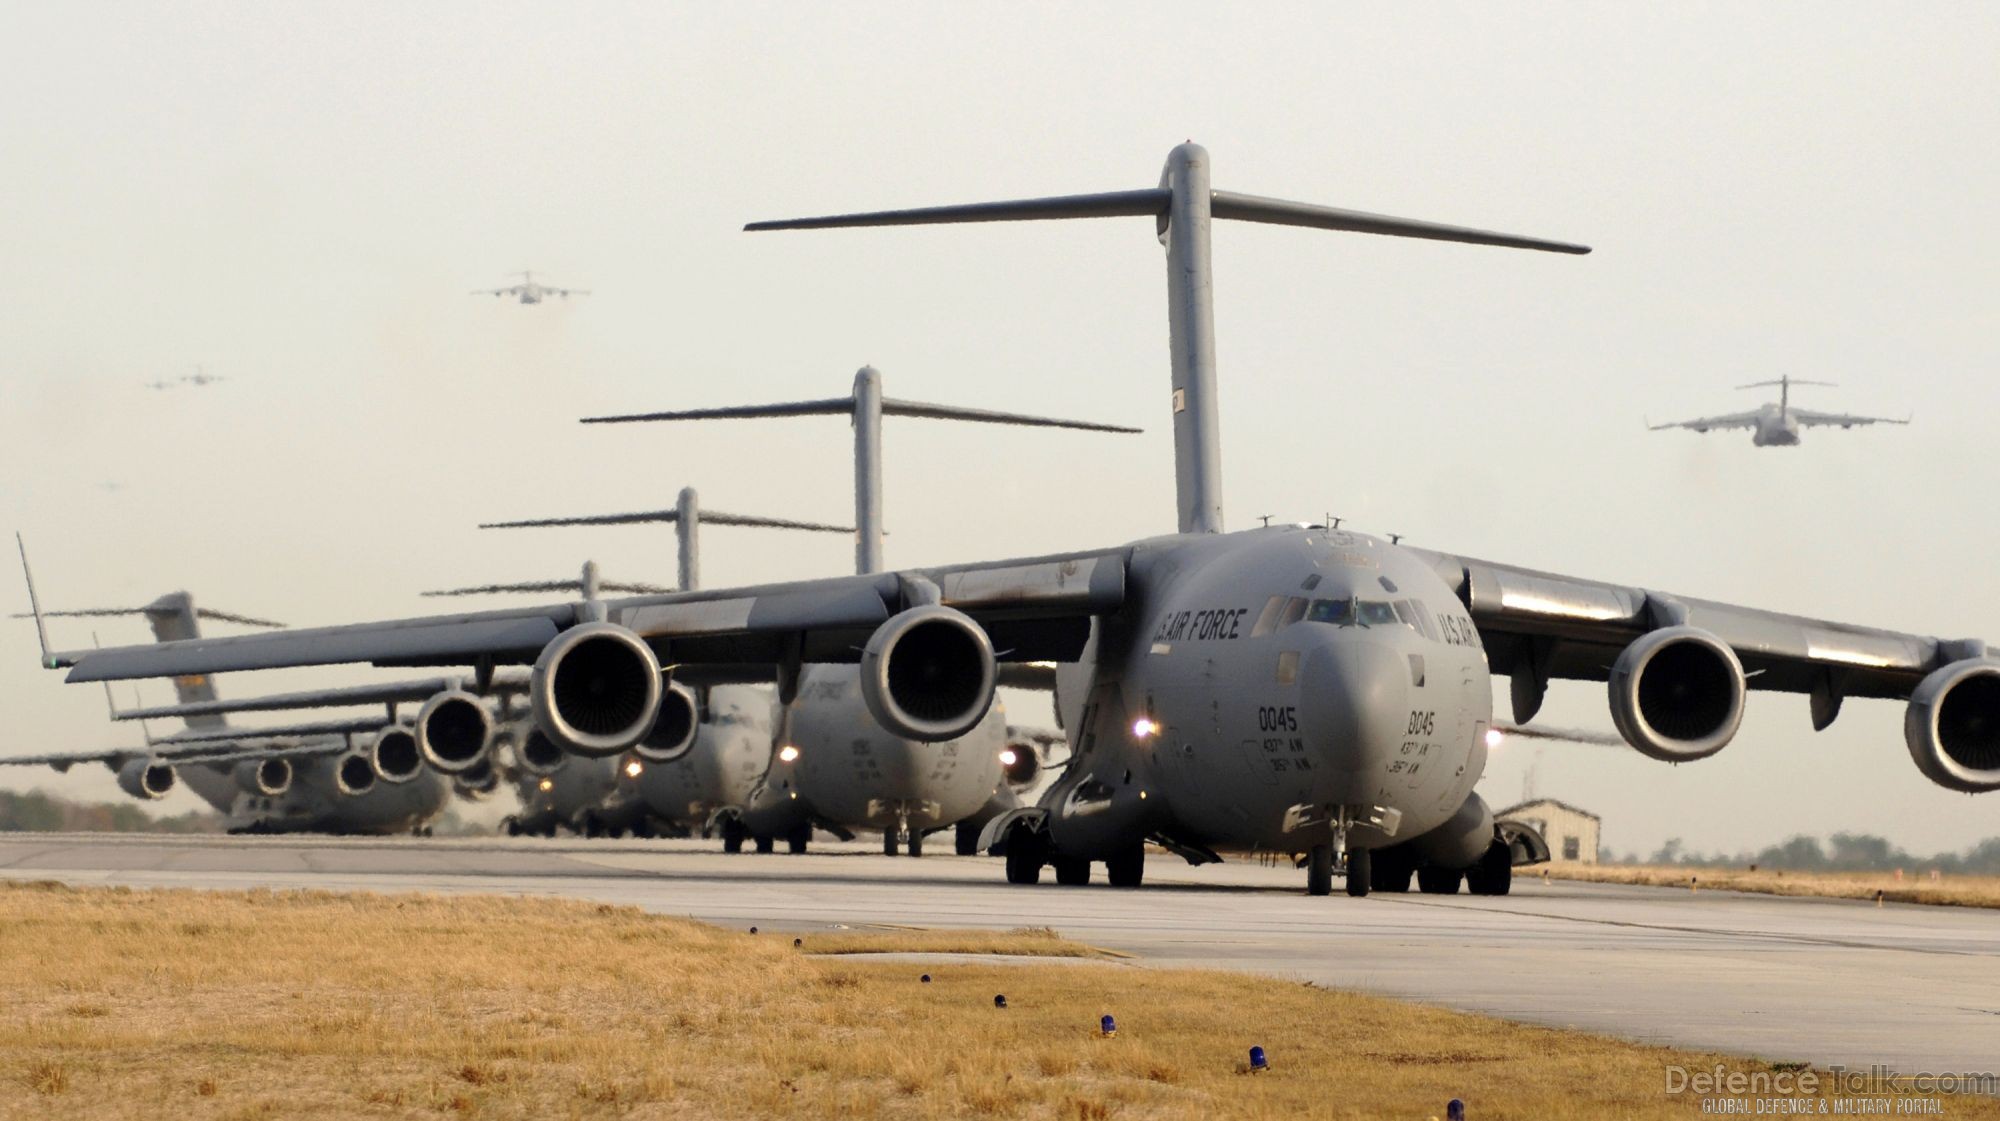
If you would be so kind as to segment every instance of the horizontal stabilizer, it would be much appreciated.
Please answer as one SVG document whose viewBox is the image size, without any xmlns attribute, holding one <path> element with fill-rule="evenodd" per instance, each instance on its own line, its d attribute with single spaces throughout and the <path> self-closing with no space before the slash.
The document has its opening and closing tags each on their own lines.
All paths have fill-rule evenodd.
<svg viewBox="0 0 2000 1121">
<path fill-rule="evenodd" d="M 481 523 L 480 529 L 537 527 L 673 523 L 679 520 L 678 509 L 670 509 L 601 515 L 534 519 L 494 523 Z M 707 524 L 788 529 L 845 534 L 856 532 L 852 527 L 757 516 L 741 515 L 704 509 L 700 511 L 700 522 Z M 618 590 L 610 585 L 600 585 L 611 590 Z"/>
<path fill-rule="evenodd" d="M 1131 191 L 859 213 L 750 223 L 744 229 L 758 231 L 1136 216 L 1166 217 L 1173 193 L 1165 187 Z M 1589 253 L 1589 247 L 1571 243 L 1223 191 L 1211 191 L 1210 206 L 1212 218 L 1575 254 Z"/>
<path fill-rule="evenodd" d="M 1139 190 L 897 210 L 756 222 L 744 226 L 747 231 L 782 230 L 1034 220 L 1048 220 L 1165 214 L 1172 194 L 1163 187 Z"/>
<path fill-rule="evenodd" d="M 1736 389 L 1744 389 L 1805 385 L 1827 387 L 1837 387 L 1837 383 L 1822 381 L 1789 378 L 1785 379 L 1760 381 L 1737 386 Z"/>
<path fill-rule="evenodd" d="M 742 406 L 591 417 L 581 418 L 582 423 L 612 423 L 712 419 L 728 419 L 825 415 L 852 415 L 855 401 L 850 397 L 832 399 L 749 406 Z"/>
<path fill-rule="evenodd" d="M 930 404 L 884 397 L 882 404 L 883 415 L 917 417 L 1027 426 L 1050 427 L 1121 433 L 1141 433 L 1143 429 L 1099 423 L 1039 417 L 996 411 Z"/>
<path fill-rule="evenodd" d="M 260 711 L 282 711 L 424 700 L 452 688 L 470 688 L 473 684 L 469 679 L 453 677 L 433 678 L 185 704 L 123 710 L 115 713 L 114 718 L 120 720 L 184 717 Z M 497 670 L 488 693 L 524 692 L 527 684 L 526 671 L 505 668 Z"/>
<path fill-rule="evenodd" d="M 154 613 L 156 609 L 144 607 L 129 608 L 102 608 L 59 611 L 44 611 L 39 614 L 44 618 L 57 617 L 109 617 L 146 616 Z M 195 608 L 196 617 L 204 620 L 275 629 L 283 629 L 287 624 L 206 608 Z M 17 613 L 10 617 L 19 618 L 33 618 L 33 613 Z"/>
</svg>

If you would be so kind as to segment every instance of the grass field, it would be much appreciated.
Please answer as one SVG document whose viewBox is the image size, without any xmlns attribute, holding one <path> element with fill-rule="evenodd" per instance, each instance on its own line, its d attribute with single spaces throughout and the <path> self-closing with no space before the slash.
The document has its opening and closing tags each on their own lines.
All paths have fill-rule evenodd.
<svg viewBox="0 0 2000 1121">
<path fill-rule="evenodd" d="M 1702 1098 L 1662 1093 L 1667 1065 L 1768 1072 L 1770 1063 L 1653 1048 L 1233 973 L 1154 970 L 1110 961 L 1040 965 L 915 964 L 818 957 L 816 949 L 1049 953 L 1062 942 L 1046 932 L 802 935 L 729 931 L 618 907 L 542 899 L 282 893 L 143 892 L 26 885 L 0 887 L 0 1117 L 15 1118 L 726 1118 L 1434 1118 L 1457 1096 L 1477 1120 L 1700 1117 Z M 2000 1101 L 1958 1098 L 1940 1103 L 1949 1117 L 2000 1117 Z M 1253 1043 L 1270 1053 L 1269 1074 L 1239 1071 Z M 1117 1016 L 1117 1038 L 1097 1037 L 1099 1015 Z"/>
<path fill-rule="evenodd" d="M 1597 882 L 1683 887 L 1695 890 L 1724 890 L 1767 894 L 1875 900 L 1879 894 L 1884 901 L 1955 906 L 2000 908 L 2000 877 L 1945 875 L 1935 882 L 1915 873 L 1898 880 L 1894 873 L 1803 872 L 1703 866 L 1586 864 L 1559 862 L 1544 866 L 1550 878 Z"/>
</svg>

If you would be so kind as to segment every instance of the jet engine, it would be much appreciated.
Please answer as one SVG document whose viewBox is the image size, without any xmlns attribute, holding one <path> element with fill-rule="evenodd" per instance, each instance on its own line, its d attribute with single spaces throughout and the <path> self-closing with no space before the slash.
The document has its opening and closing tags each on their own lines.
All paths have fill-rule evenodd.
<svg viewBox="0 0 2000 1121">
<path fill-rule="evenodd" d="M 414 726 L 417 746 L 424 761 L 448 776 L 464 774 L 486 759 L 495 724 L 486 708 L 474 694 L 454 689 L 434 695 L 421 707 Z"/>
<path fill-rule="evenodd" d="M 1041 757 L 1034 742 L 1017 740 L 1006 744 L 999 756 L 1004 780 L 1009 786 L 1018 789 L 1026 788 L 1040 776 L 1042 770 Z"/>
<path fill-rule="evenodd" d="M 1613 665 L 1609 679 L 1610 710 L 1615 726 L 1628 744 L 1649 757 L 1669 762 L 1683 762 L 1708 757 L 1729 743 L 1741 723 L 1747 686 L 1744 672 L 1733 650 L 1713 634 L 1691 626 L 1675 626 L 1649 632 L 1626 647 Z"/>
<path fill-rule="evenodd" d="M 926 605 L 904 610 L 881 625 L 870 638 L 861 657 L 860 685 L 866 707 L 883 728 L 905 738 L 928 742 L 948 740 L 964 735 L 979 723 L 992 705 L 996 683 L 995 657 L 990 639 L 982 627 L 961 612 L 939 605 Z"/>
<path fill-rule="evenodd" d="M 531 674 L 529 697 L 537 726 L 562 749 L 593 759 L 618 755 L 634 745 L 651 730 L 659 710 L 664 689 L 658 660 L 644 640 L 625 627 L 599 621 L 574 627 L 553 638 L 538 657 Z"/>
<path fill-rule="evenodd" d="M 260 760 L 246 760 L 237 764 L 233 770 L 233 777 L 239 788 L 248 794 L 266 797 L 280 797 L 288 791 L 293 779 L 293 767 L 289 760 L 279 757 L 273 757 Z"/>
<path fill-rule="evenodd" d="M 128 762 L 118 771 L 117 780 L 121 788 L 133 797 L 145 800 L 157 800 L 166 796 L 175 786 L 178 777 L 172 765 L 158 758 L 138 758 Z"/>
<path fill-rule="evenodd" d="M 352 797 L 366 794 L 375 786 L 378 775 L 377 768 L 368 755 L 357 750 L 341 754 L 334 760 L 334 774 L 336 787 L 342 795 Z M 410 752 L 414 753 L 414 740 L 409 745 Z"/>
<path fill-rule="evenodd" d="M 535 777 L 545 777 L 560 769 L 567 756 L 564 750 L 539 729 L 530 724 L 517 734 L 515 751 L 516 761 L 522 770 Z"/>
<path fill-rule="evenodd" d="M 400 725 L 390 725 L 378 732 L 367 756 L 354 755 L 368 762 L 374 775 L 389 782 L 398 784 L 410 782 L 420 775 L 424 762 L 415 734 L 408 728 Z M 349 756 L 342 756 L 343 769 Z M 372 780 L 360 789 L 372 786 Z"/>
<path fill-rule="evenodd" d="M 668 763 L 683 757 L 694 743 L 698 728 L 698 706 L 693 692 L 683 685 L 671 684 L 664 691 L 657 717 L 652 728 L 632 749 L 633 754 L 648 763 Z"/>
<path fill-rule="evenodd" d="M 500 775 L 489 755 L 482 758 L 470 768 L 454 777 L 452 785 L 455 793 L 462 798 L 471 801 L 482 801 L 499 791 Z"/>
<path fill-rule="evenodd" d="M 1971 659 L 1952 663 L 1929 674 L 1914 690 L 1906 713 L 1905 740 L 1914 762 L 1928 779 L 1948 789 L 1972 793 L 2000 790 L 2000 659 Z"/>
</svg>

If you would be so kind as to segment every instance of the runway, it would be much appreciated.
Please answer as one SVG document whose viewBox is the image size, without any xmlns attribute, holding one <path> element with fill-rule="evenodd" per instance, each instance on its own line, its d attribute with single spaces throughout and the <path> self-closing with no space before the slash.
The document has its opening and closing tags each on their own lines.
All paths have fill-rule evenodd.
<svg viewBox="0 0 2000 1121">
<path fill-rule="evenodd" d="M 808 855 L 724 855 L 706 843 L 483 839 L 175 838 L 150 836 L 13 834 L 0 837 L 0 874 L 13 879 L 188 888 L 306 887 L 333 890 L 465 892 L 566 896 L 626 904 L 726 925 L 789 931 L 893 925 L 993 928 L 1039 926 L 1132 956 L 1140 965 L 1233 968 L 1403 997 L 1535 1023 L 1583 1028 L 1637 1040 L 1848 1068 L 1881 1065 L 1903 1071 L 1991 1071 L 2000 1052 L 2000 912 L 1850 902 L 1517 879 L 1513 895 L 1501 898 L 1375 895 L 1365 899 L 1305 897 L 1300 872 L 1249 863 L 1197 869 L 1154 855 L 1140 890 L 1008 886 L 991 858 L 885 858 L 870 845 L 835 845 Z"/>
</svg>

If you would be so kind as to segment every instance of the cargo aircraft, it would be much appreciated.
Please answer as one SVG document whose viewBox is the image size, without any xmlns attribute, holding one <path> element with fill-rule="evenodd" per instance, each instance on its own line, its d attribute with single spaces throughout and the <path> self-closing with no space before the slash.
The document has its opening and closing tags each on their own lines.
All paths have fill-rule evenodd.
<svg viewBox="0 0 2000 1121">
<path fill-rule="evenodd" d="M 1837 426 L 1844 429 L 1875 424 L 1908 425 L 1909 418 L 1898 419 L 1827 413 L 1795 408 L 1789 405 L 1789 389 L 1795 385 L 1831 386 L 1835 383 L 1795 379 L 1785 376 L 1777 380 L 1750 383 L 1736 388 L 1747 389 L 1775 386 L 1781 389 L 1779 402 L 1766 404 L 1754 411 L 1648 426 L 1655 431 L 1676 428 L 1688 429 L 1704 434 L 1712 430 L 1741 428 L 1752 430 L 1753 446 L 1797 446 L 1802 428 L 1818 426 Z"/>
<path fill-rule="evenodd" d="M 1514 861 L 1537 856 L 1531 838 L 1503 833 L 1476 792 L 1494 723 L 1490 675 L 1508 675 L 1515 721 L 1532 719 L 1552 678 L 1606 681 L 1612 720 L 1629 745 L 1653 758 L 1682 763 L 1717 753 L 1736 735 L 1750 689 L 1805 694 L 1815 728 L 1831 725 L 1849 696 L 1905 700 L 1905 744 L 1919 771 L 1944 788 L 1975 793 L 2000 788 L 2000 664 L 1980 639 L 1947 639 L 1846 625 L 1426 550 L 1328 526 L 1280 526 L 1223 532 L 1209 228 L 1215 218 L 1576 254 L 1587 247 L 1211 189 L 1208 153 L 1191 142 L 1172 150 L 1158 188 L 763 223 L 761 229 L 1114 217 L 1149 218 L 1165 246 L 1178 532 L 1111 548 L 834 578 L 114 649 L 43 654 L 77 682 L 346 662 L 391 665 L 533 663 L 529 699 L 538 726 L 556 741 L 619 749 L 642 739 L 656 718 L 670 667 L 708 663 L 771 663 L 789 700 L 809 664 L 856 663 L 856 686 L 879 725 L 914 741 L 946 741 L 975 727 L 991 706 L 999 662 L 1059 662 L 1058 703 L 1075 757 L 1035 806 L 994 820 L 984 839 L 1004 850 L 1009 881 L 1032 884 L 1052 864 L 1061 880 L 1080 882 L 1102 861 L 1113 884 L 1139 884 L 1149 840 L 1198 864 L 1246 849 L 1302 854 L 1309 894 L 1326 894 L 1343 865 L 1349 894 L 1394 890 L 1506 892 Z"/>
<path fill-rule="evenodd" d="M 550 297 L 564 298 L 590 295 L 589 290 L 568 289 L 547 285 L 535 280 L 532 271 L 514 273 L 522 278 L 520 283 L 489 290 L 473 290 L 472 295 L 489 295 L 499 298 L 516 298 L 521 305 L 535 305 Z"/>
</svg>

